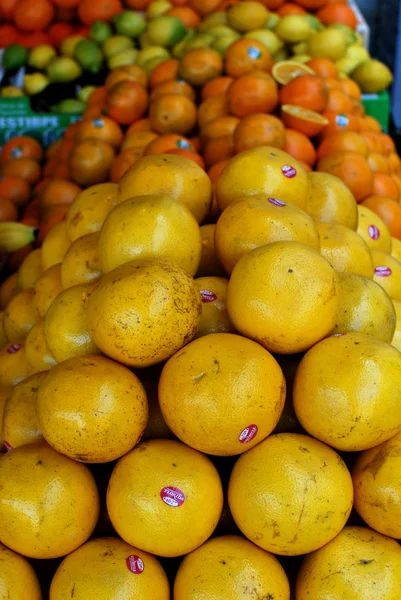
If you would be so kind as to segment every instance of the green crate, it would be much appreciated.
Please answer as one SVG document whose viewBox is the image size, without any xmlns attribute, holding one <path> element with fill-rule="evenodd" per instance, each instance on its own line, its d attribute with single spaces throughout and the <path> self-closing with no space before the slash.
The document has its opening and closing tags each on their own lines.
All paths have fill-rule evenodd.
<svg viewBox="0 0 401 600">
<path fill-rule="evenodd" d="M 23 135 L 27 135 L 36 138 L 42 145 L 46 147 L 62 136 L 66 128 L 72 123 L 80 119 L 82 115 L 60 114 L 54 114 L 50 113 L 46 114 L 36 113 L 32 111 L 29 98 L 25 97 L 17 97 L 13 98 L 0 98 L 0 147 L 12 137 Z"/>
<path fill-rule="evenodd" d="M 385 90 L 378 94 L 363 94 L 362 97 L 363 104 L 367 115 L 374 117 L 380 124 L 384 132 L 388 132 L 389 128 L 390 115 L 391 105 L 389 93 Z"/>
</svg>

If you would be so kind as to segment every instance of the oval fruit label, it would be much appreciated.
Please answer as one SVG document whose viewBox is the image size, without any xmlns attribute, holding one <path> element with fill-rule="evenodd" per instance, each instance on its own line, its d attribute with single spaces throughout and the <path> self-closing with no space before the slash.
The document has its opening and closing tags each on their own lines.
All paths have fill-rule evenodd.
<svg viewBox="0 0 401 600">
<path fill-rule="evenodd" d="M 297 171 L 296 170 L 293 166 L 289 165 L 284 165 L 282 168 L 282 172 L 285 177 L 288 178 L 293 178 L 297 175 Z"/>
<path fill-rule="evenodd" d="M 213 292 L 210 290 L 201 290 L 200 292 L 202 303 L 208 303 L 213 302 L 217 300 L 217 295 Z"/>
<path fill-rule="evenodd" d="M 248 56 L 252 59 L 259 59 L 261 56 L 261 52 L 258 48 L 254 47 L 250 47 L 248 50 Z"/>
<path fill-rule="evenodd" d="M 347 126 L 349 122 L 349 118 L 344 114 L 338 114 L 335 118 L 335 120 L 336 124 L 340 127 L 345 127 Z"/>
<path fill-rule="evenodd" d="M 127 568 L 134 574 L 141 574 L 144 570 L 144 565 L 143 561 L 139 556 L 135 555 L 131 555 L 127 557 L 126 562 Z"/>
<path fill-rule="evenodd" d="M 369 225 L 368 228 L 368 233 L 371 239 L 374 240 L 378 240 L 380 237 L 380 231 L 376 225 Z"/>
<path fill-rule="evenodd" d="M 390 267 L 386 266 L 382 265 L 384 266 L 377 266 L 374 270 L 375 275 L 382 277 L 387 277 L 392 275 L 392 271 Z"/>
<path fill-rule="evenodd" d="M 258 432 L 258 428 L 256 424 L 252 424 L 248 426 L 240 433 L 238 440 L 239 439 L 239 443 L 245 444 L 249 442 L 256 436 Z"/>
<path fill-rule="evenodd" d="M 178 507 L 182 505 L 185 501 L 185 497 L 183 493 L 180 489 L 173 487 L 169 486 L 163 488 L 160 493 L 160 496 L 163 502 L 169 506 L 174 507 Z"/>
<path fill-rule="evenodd" d="M 276 198 L 270 197 L 268 198 L 268 202 L 274 205 L 279 207 L 283 207 L 286 206 L 286 203 Z"/>
<path fill-rule="evenodd" d="M 13 354 L 17 352 L 21 349 L 21 346 L 18 344 L 12 344 L 7 348 L 7 352 L 11 354 Z"/>
<path fill-rule="evenodd" d="M 145 432 L 145 430 L 143 430 L 138 437 L 137 442 L 136 440 L 136 445 L 140 443 L 142 439 Z"/>
<path fill-rule="evenodd" d="M 6 448 L 7 452 L 11 451 L 13 449 L 11 445 L 9 444 L 4 440 L 4 447 Z"/>
</svg>

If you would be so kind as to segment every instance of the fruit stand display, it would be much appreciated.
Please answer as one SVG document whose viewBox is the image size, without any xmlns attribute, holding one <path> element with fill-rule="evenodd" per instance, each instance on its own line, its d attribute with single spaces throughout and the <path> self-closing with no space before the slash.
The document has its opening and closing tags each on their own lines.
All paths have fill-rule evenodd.
<svg viewBox="0 0 401 600">
<path fill-rule="evenodd" d="M 0 97 L 0 598 L 11 600 L 206 600 L 399 600 L 401 587 L 401 205 L 401 159 L 386 129 L 390 107 L 377 108 L 375 95 L 384 103 L 393 74 L 364 48 L 355 10 L 346 4 L 315 0 L 224 1 L 110 0 L 34 0 L 38 11 L 30 18 L 33 0 L 0 0 L 3 81 Z"/>
</svg>

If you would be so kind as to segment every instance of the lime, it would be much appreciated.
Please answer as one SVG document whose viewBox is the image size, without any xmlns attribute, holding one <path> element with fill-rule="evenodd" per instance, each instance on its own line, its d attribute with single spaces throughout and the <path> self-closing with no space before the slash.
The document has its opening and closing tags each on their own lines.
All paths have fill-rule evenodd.
<svg viewBox="0 0 401 600">
<path fill-rule="evenodd" d="M 172 53 L 174 57 L 179 59 L 183 57 L 186 54 L 188 42 L 195 38 L 195 32 L 193 29 L 189 29 L 184 37 L 179 43 L 174 45 L 172 49 Z"/>
<path fill-rule="evenodd" d="M 89 31 L 89 39 L 97 44 L 101 44 L 113 34 L 113 31 L 109 23 L 100 20 L 96 20 L 92 25 Z"/>
<path fill-rule="evenodd" d="M 187 43 L 187 51 L 198 48 L 210 47 L 215 40 L 223 40 L 229 37 L 234 41 L 240 37 L 239 34 L 235 33 L 231 34 L 231 36 L 224 36 L 220 38 L 216 38 L 208 33 L 202 33 L 195 35 L 195 37 Z"/>
<path fill-rule="evenodd" d="M 173 8 L 173 5 L 167 0 L 155 0 L 149 4 L 146 12 L 146 16 L 147 20 L 151 20 L 160 16 L 164 14 Z"/>
<path fill-rule="evenodd" d="M 10 70 L 17 69 L 25 65 L 28 59 L 28 50 L 23 46 L 19 44 L 12 44 L 7 47 L 4 51 L 2 62 L 3 66 L 6 70 Z"/>
<path fill-rule="evenodd" d="M 123 35 L 130 37 L 136 37 L 145 31 L 146 27 L 146 21 L 143 15 L 138 12 L 130 10 L 127 10 L 113 17 L 113 23 L 118 34 Z"/>
<path fill-rule="evenodd" d="M 82 36 L 76 35 L 74 36 L 70 36 L 66 38 L 61 42 L 60 49 L 61 54 L 72 58 L 74 54 L 75 48 L 76 46 L 80 41 L 86 39 Z"/>
<path fill-rule="evenodd" d="M 154 19 L 149 23 L 147 31 L 150 40 L 156 45 L 168 47 L 172 46 L 182 40 L 186 33 L 186 29 L 181 20 L 176 17 L 168 15 L 164 15 Z"/>
<path fill-rule="evenodd" d="M 42 44 L 31 49 L 29 55 L 28 62 L 29 66 L 33 67 L 37 69 L 46 69 L 47 66 L 52 58 L 56 56 L 56 52 L 52 46 L 46 44 Z"/>
<path fill-rule="evenodd" d="M 133 47 L 134 45 L 132 40 L 126 36 L 114 35 L 110 37 L 103 43 L 102 48 L 104 55 L 108 58 L 122 51 Z"/>
<path fill-rule="evenodd" d="M 54 57 L 50 62 L 47 68 L 47 74 L 51 82 L 69 82 L 73 81 L 81 76 L 82 70 L 80 66 L 76 61 L 69 57 L 65 56 L 59 57 Z"/>
<path fill-rule="evenodd" d="M 24 92 L 30 96 L 37 94 L 41 92 L 48 86 L 50 82 L 48 77 L 44 73 L 36 72 L 37 73 L 27 74 L 24 77 Z"/>
<path fill-rule="evenodd" d="M 85 39 L 79 42 L 75 48 L 74 57 L 81 66 L 87 71 L 93 73 L 97 73 L 101 70 L 102 66 L 103 59 L 103 55 L 101 51 L 97 45 L 93 42 Z"/>
<path fill-rule="evenodd" d="M 69 114 L 80 114 L 84 112 L 86 105 L 82 100 L 78 99 L 65 99 L 56 105 L 52 106 L 52 112 L 58 113 Z"/>
<path fill-rule="evenodd" d="M 169 51 L 162 47 L 158 46 L 153 46 L 142 50 L 138 52 L 136 63 L 140 67 L 148 61 L 152 59 L 157 57 L 161 57 L 165 60 L 169 59 L 170 55 Z"/>
<path fill-rule="evenodd" d="M 310 14 L 307 14 L 303 17 L 306 19 L 310 26 L 312 30 L 317 31 L 324 29 L 324 27 L 320 20 L 314 15 Z"/>
<path fill-rule="evenodd" d="M 226 25 L 221 25 L 223 26 L 218 26 L 211 28 L 206 33 L 215 37 L 222 37 L 227 35 L 231 35 L 232 33 L 237 34 L 237 32 L 232 28 Z"/>
<path fill-rule="evenodd" d="M 217 12 L 206 15 L 200 24 L 198 28 L 198 32 L 206 32 L 212 28 L 219 26 L 227 25 L 227 13 L 222 11 Z"/>
<path fill-rule="evenodd" d="M 265 24 L 265 28 L 269 30 L 275 30 L 278 25 L 280 21 L 280 16 L 275 13 L 270 13 L 268 18 Z"/>
<path fill-rule="evenodd" d="M 114 69 L 122 66 L 135 64 L 138 54 L 138 49 L 134 48 L 129 48 L 118 53 L 114 55 L 108 59 L 108 65 L 109 69 L 113 70 Z"/>
<path fill-rule="evenodd" d="M 97 89 L 96 86 L 84 86 L 83 88 L 79 89 L 78 94 L 78 98 L 84 102 L 86 103 L 88 100 L 92 92 L 96 89 Z"/>
</svg>

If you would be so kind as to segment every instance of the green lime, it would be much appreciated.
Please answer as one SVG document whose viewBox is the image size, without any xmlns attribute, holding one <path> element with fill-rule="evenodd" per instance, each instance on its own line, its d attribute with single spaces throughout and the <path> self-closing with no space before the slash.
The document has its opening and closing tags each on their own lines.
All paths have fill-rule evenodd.
<svg viewBox="0 0 401 600">
<path fill-rule="evenodd" d="M 58 113 L 69 114 L 80 114 L 84 112 L 86 105 L 82 100 L 78 99 L 65 99 L 56 105 L 52 106 L 52 112 Z"/>
<path fill-rule="evenodd" d="M 148 25 L 147 32 L 151 41 L 156 45 L 167 47 L 177 44 L 185 35 L 186 29 L 182 22 L 176 17 L 169 15 L 163 15 L 152 20 Z"/>
<path fill-rule="evenodd" d="M 113 35 L 104 42 L 102 46 L 102 50 L 107 59 L 118 53 L 122 51 L 133 47 L 134 45 L 132 40 L 128 36 Z"/>
<path fill-rule="evenodd" d="M 97 44 L 101 44 L 113 34 L 113 31 L 109 23 L 100 20 L 96 20 L 92 25 L 89 31 L 89 39 Z"/>
<path fill-rule="evenodd" d="M 19 44 L 12 44 L 5 49 L 2 60 L 2 64 L 6 70 L 10 70 L 19 68 L 26 64 L 29 54 L 27 49 L 23 46 Z"/>
<path fill-rule="evenodd" d="M 135 11 L 127 10 L 113 17 L 113 23 L 116 30 L 118 34 L 123 35 L 130 37 L 137 37 L 145 31 L 146 27 L 146 21 L 143 15 Z"/>
<path fill-rule="evenodd" d="M 47 68 L 47 74 L 51 82 L 55 83 L 62 82 L 69 82 L 73 81 L 81 76 L 82 70 L 80 66 L 76 61 L 69 57 L 63 56 L 59 56 L 61 57 L 56 57 L 51 60 Z"/>
<path fill-rule="evenodd" d="M 103 59 L 103 55 L 101 51 L 97 45 L 93 42 L 85 39 L 79 42 L 76 47 L 74 53 L 74 57 L 78 62 L 85 70 L 93 73 L 97 73 L 101 70 Z"/>
</svg>

